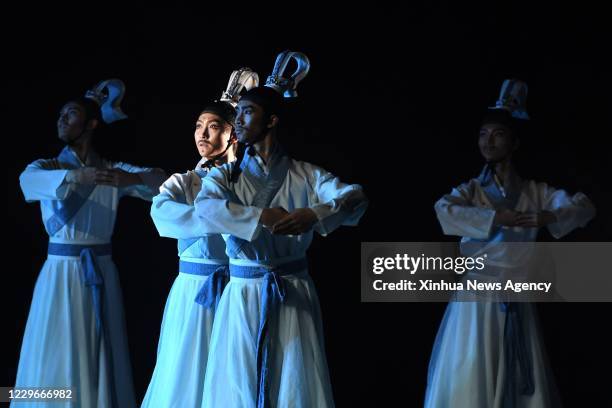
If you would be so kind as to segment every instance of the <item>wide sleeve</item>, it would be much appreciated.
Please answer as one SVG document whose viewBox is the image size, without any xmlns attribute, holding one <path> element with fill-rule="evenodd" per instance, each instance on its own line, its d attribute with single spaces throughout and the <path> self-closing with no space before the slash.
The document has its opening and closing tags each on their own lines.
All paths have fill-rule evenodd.
<svg viewBox="0 0 612 408">
<path fill-rule="evenodd" d="M 69 192 L 72 184 L 65 181 L 69 169 L 61 169 L 56 159 L 39 159 L 28 165 L 19 177 L 20 185 L 26 201 L 31 202 L 43 200 L 61 200 L 65 199 Z"/>
<path fill-rule="evenodd" d="M 495 215 L 495 209 L 480 207 L 473 205 L 473 199 L 475 192 L 474 181 L 463 184 L 453 189 L 450 194 L 446 194 L 436 202 L 434 208 L 444 234 L 466 237 L 477 239 L 488 239 L 492 228 Z"/>
<path fill-rule="evenodd" d="M 248 241 L 255 239 L 261 229 L 260 220 L 262 209 L 252 206 L 239 205 L 230 187 L 228 166 L 213 169 L 202 181 L 202 189 L 195 199 L 195 213 L 201 220 L 202 234 L 229 234 Z"/>
<path fill-rule="evenodd" d="M 202 230 L 200 218 L 196 215 L 193 203 L 187 203 L 187 189 L 191 188 L 192 181 L 189 174 L 174 174 L 161 185 L 159 194 L 153 197 L 153 202 L 151 208 L 151 216 L 158 231 L 160 236 L 178 239 L 184 239 L 197 238 L 202 236 Z"/>
<path fill-rule="evenodd" d="M 542 210 L 551 211 L 555 216 L 557 221 L 547 226 L 551 234 L 556 238 L 560 238 L 579 227 L 583 227 L 596 215 L 596 209 L 588 197 L 584 194 L 580 192 L 570 196 L 565 190 L 560 189 L 556 189 L 543 183 L 538 183 L 538 191 L 542 205 Z"/>
<path fill-rule="evenodd" d="M 368 205 L 368 201 L 360 185 L 343 183 L 339 178 L 317 166 L 309 165 L 307 176 L 312 189 L 312 194 L 310 198 L 310 208 L 314 211 L 317 216 L 318 220 L 314 227 L 315 231 L 324 236 L 343 225 L 348 226 L 355 226 L 363 215 Z"/>
<path fill-rule="evenodd" d="M 112 164 L 112 168 L 117 168 L 130 173 L 135 173 L 139 175 L 143 183 L 128 186 L 120 188 L 120 196 L 129 196 L 139 198 L 148 201 L 152 201 L 152 198 L 158 193 L 160 185 L 168 178 L 164 170 L 157 168 L 142 167 L 122 162 L 116 162 Z"/>
</svg>

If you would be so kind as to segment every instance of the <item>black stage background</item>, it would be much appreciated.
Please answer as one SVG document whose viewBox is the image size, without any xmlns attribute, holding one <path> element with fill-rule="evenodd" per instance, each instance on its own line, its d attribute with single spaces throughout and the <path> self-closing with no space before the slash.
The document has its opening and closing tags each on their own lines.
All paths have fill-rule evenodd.
<svg viewBox="0 0 612 408">
<path fill-rule="evenodd" d="M 311 59 L 311 72 L 298 88 L 300 99 L 292 103 L 294 112 L 282 142 L 296 158 L 319 164 L 347 181 L 362 184 L 371 204 L 359 227 L 341 229 L 326 238 L 317 236 L 309 252 L 310 269 L 318 289 L 323 313 L 327 353 L 337 406 L 422 406 L 430 351 L 445 304 L 360 304 L 360 241 L 430 241 L 455 240 L 442 234 L 433 210 L 435 200 L 461 182 L 478 174 L 482 165 L 477 146 L 478 117 L 483 108 L 495 102 L 503 78 L 516 77 L 529 83 L 528 110 L 533 119 L 531 133 L 523 139 L 517 159 L 520 174 L 572 191 L 582 190 L 595 202 L 599 215 L 585 228 L 566 237 L 566 241 L 608 241 L 612 235 L 609 141 L 610 133 L 609 66 L 610 35 L 600 11 L 558 5 L 536 8 L 531 4 L 470 6 L 431 2 L 426 6 L 413 3 L 408 8 L 354 8 L 336 12 L 305 4 L 305 9 L 250 16 L 219 7 L 142 8 L 131 12 L 101 4 L 94 10 L 43 10 L 32 3 L 29 10 L 3 10 L 3 68 L 2 95 L 8 107 L 3 137 L 8 168 L 3 296 L 3 350 L 0 386 L 12 386 L 34 283 L 45 256 L 47 242 L 38 206 L 25 204 L 18 182 L 19 173 L 34 159 L 55 157 L 62 147 L 56 136 L 55 122 L 62 103 L 103 79 L 116 76 L 126 81 L 127 91 L 123 106 L 130 120 L 114 124 L 98 135 L 98 149 L 107 157 L 166 169 L 168 173 L 192 169 L 198 159 L 192 136 L 196 117 L 205 102 L 220 95 L 233 69 L 249 65 L 265 82 L 278 52 L 287 49 L 303 51 Z M 121 276 L 136 390 L 142 399 L 153 369 L 163 307 L 177 268 L 175 241 L 159 238 L 149 216 L 149 203 L 127 198 L 121 203 L 114 239 L 114 257 Z M 612 406 L 609 389 L 612 337 L 609 333 L 611 304 L 540 304 L 545 341 L 561 393 L 567 406 Z"/>
</svg>

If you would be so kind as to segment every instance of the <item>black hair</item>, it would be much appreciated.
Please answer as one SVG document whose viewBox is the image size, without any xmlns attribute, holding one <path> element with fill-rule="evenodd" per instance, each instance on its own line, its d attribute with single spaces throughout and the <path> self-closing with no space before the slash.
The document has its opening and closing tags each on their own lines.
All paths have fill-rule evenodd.
<svg viewBox="0 0 612 408">
<path fill-rule="evenodd" d="M 283 115 L 285 105 L 283 96 L 278 92 L 271 88 L 264 86 L 260 87 L 256 87 L 251 89 L 242 95 L 241 101 L 250 101 L 258 105 L 263 109 L 264 113 L 268 118 L 272 115 L 280 117 Z"/>
<path fill-rule="evenodd" d="M 511 132 L 512 137 L 516 140 L 520 139 L 527 131 L 527 120 L 514 118 L 508 110 L 502 109 L 488 109 L 483 115 L 481 119 L 481 125 L 495 123 L 502 125 L 508 128 Z"/>
<path fill-rule="evenodd" d="M 84 108 L 85 114 L 85 121 L 86 123 L 90 120 L 94 119 L 98 121 L 100 126 L 103 122 L 101 114 L 101 109 L 97 102 L 90 98 L 84 97 L 78 97 L 66 102 L 69 103 L 75 103 L 79 105 Z"/>
<path fill-rule="evenodd" d="M 230 104 L 222 101 L 213 101 L 204 108 L 200 114 L 201 115 L 204 113 L 210 113 L 214 114 L 218 116 L 233 127 L 235 126 L 236 111 L 234 107 Z"/>
</svg>

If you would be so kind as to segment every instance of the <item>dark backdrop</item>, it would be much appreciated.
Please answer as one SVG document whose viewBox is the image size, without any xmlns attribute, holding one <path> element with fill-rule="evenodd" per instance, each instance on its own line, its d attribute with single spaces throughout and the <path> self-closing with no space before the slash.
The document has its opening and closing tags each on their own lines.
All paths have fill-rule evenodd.
<svg viewBox="0 0 612 408">
<path fill-rule="evenodd" d="M 38 206 L 24 203 L 17 175 L 34 159 L 55 157 L 61 148 L 54 126 L 62 103 L 105 78 L 120 77 L 128 87 L 123 107 L 130 119 L 110 126 L 98 134 L 97 147 L 108 158 L 167 169 L 168 173 L 192 169 L 198 159 L 192 136 L 195 118 L 205 102 L 220 95 L 233 68 L 250 66 L 265 80 L 279 51 L 287 49 L 303 51 L 311 59 L 311 72 L 303 82 L 282 142 L 296 158 L 319 164 L 347 181 L 363 185 L 371 204 L 359 227 L 340 229 L 326 238 L 316 237 L 308 254 L 322 306 L 328 359 L 337 406 L 421 406 L 430 351 L 445 304 L 360 304 L 360 241 L 430 241 L 455 240 L 442 235 L 433 210 L 434 201 L 454 186 L 478 174 L 482 164 L 476 145 L 478 118 L 483 108 L 495 102 L 503 78 L 516 77 L 529 83 L 528 109 L 533 119 L 516 158 L 520 174 L 588 195 L 599 209 L 596 220 L 563 240 L 606 241 L 612 237 L 609 141 L 610 133 L 609 68 L 606 62 L 610 39 L 601 10 L 555 5 L 536 8 L 530 4 L 474 6 L 412 2 L 410 7 L 330 9 L 304 4 L 302 11 L 241 13 L 219 6 L 157 8 L 143 7 L 129 11 L 102 3 L 87 11 L 81 8 L 44 10 L 33 4 L 19 11 L 3 10 L 3 96 L 7 106 L 3 136 L 9 169 L 5 174 L 7 196 L 3 296 L 4 347 L 0 385 L 13 385 L 21 342 L 36 276 L 45 258 L 46 240 Z M 158 236 L 149 216 L 149 203 L 127 198 L 121 203 L 114 238 L 114 258 L 121 273 L 136 391 L 142 399 L 153 369 L 163 307 L 176 271 L 176 242 Z M 611 304 L 540 304 L 544 336 L 560 390 L 567 406 L 602 406 L 612 404 L 608 386 L 612 336 L 608 334 Z"/>
</svg>

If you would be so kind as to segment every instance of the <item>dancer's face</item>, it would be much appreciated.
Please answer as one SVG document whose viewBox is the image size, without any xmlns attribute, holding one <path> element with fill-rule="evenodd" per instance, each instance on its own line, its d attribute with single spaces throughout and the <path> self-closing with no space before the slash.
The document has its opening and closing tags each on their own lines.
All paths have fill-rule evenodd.
<svg viewBox="0 0 612 408">
<path fill-rule="evenodd" d="M 75 102 L 69 102 L 61 109 L 57 123 L 58 135 L 59 139 L 66 143 L 68 143 L 80 136 L 85 129 L 86 123 L 86 113 L 84 107 Z"/>
<path fill-rule="evenodd" d="M 479 147 L 482 155 L 487 162 L 496 162 L 504 159 L 516 149 L 516 145 L 515 140 L 510 129 L 501 124 L 495 123 L 482 124 L 479 134 Z"/>
<path fill-rule="evenodd" d="M 199 154 L 203 157 L 210 158 L 223 152 L 227 146 L 228 142 L 232 136 L 232 126 L 226 122 L 217 115 L 212 113 L 205 112 L 200 115 L 196 123 L 194 134 L 195 141 Z"/>
<path fill-rule="evenodd" d="M 253 143 L 267 131 L 267 130 L 274 125 L 266 123 L 268 118 L 261 106 L 250 101 L 240 101 L 236 108 L 236 118 L 235 122 L 236 126 L 235 130 L 239 141 L 245 143 Z"/>
</svg>

